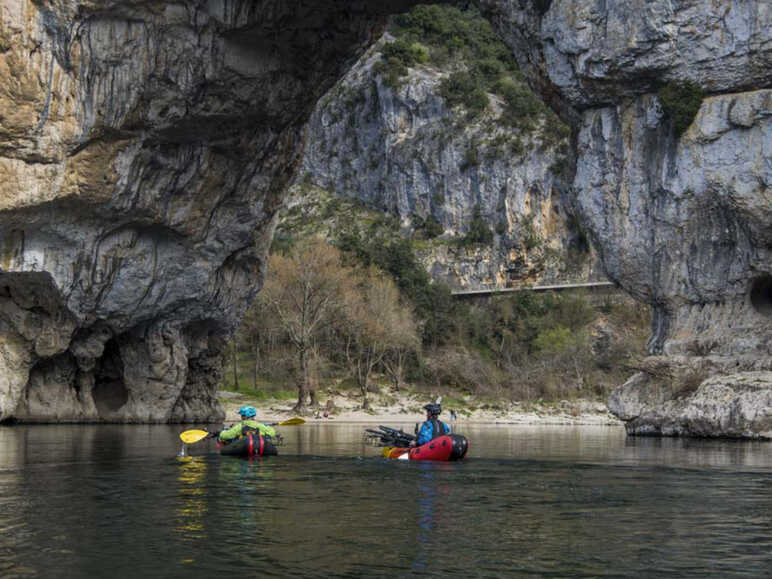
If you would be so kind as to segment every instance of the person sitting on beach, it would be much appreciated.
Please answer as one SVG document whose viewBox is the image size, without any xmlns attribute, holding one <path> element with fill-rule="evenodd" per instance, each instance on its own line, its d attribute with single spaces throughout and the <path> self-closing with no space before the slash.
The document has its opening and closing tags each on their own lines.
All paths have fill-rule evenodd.
<svg viewBox="0 0 772 579">
<path fill-rule="evenodd" d="M 438 417 L 442 411 L 440 403 L 429 403 L 423 407 L 426 411 L 426 421 L 416 427 L 417 439 L 411 442 L 411 446 L 419 446 L 425 444 L 433 439 L 446 434 L 450 434 L 451 428 L 443 422 L 439 421 Z"/>
<path fill-rule="evenodd" d="M 276 432 L 274 428 L 254 420 L 257 414 L 257 410 L 251 406 L 245 406 L 240 408 L 238 412 L 241 418 L 240 422 L 227 429 L 223 430 L 218 433 L 210 433 L 218 437 L 219 441 L 227 444 L 245 435 L 250 431 L 258 431 L 261 435 L 272 437 L 276 436 Z"/>
</svg>

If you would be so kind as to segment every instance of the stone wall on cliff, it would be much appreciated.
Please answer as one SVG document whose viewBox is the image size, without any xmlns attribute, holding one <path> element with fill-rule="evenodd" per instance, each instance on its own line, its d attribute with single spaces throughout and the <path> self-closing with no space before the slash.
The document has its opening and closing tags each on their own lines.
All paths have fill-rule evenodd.
<svg viewBox="0 0 772 579">
<path fill-rule="evenodd" d="M 575 206 L 592 238 L 609 276 L 636 297 L 654 306 L 650 348 L 659 368 L 670 363 L 670 371 L 650 371 L 651 363 L 613 395 L 611 409 L 626 421 L 629 432 L 772 437 L 772 232 L 772 11 L 765 1 L 602 2 L 593 0 L 540 2 L 483 0 L 483 10 L 513 49 L 531 80 L 577 127 L 577 169 L 573 184 Z M 708 93 L 687 131 L 679 136 L 656 94 L 663 85 L 688 80 L 699 85 Z"/>
<path fill-rule="evenodd" d="M 353 2 L 282 0 L 201 2 L 8 0 L 0 5 L 0 420 L 157 422 L 223 419 L 215 394 L 223 342 L 260 286 L 278 208 L 300 160 L 305 123 L 317 100 L 382 32 L 386 16 L 383 3 L 367 0 Z M 388 11 L 404 9 L 411 2 L 393 2 Z"/>
</svg>

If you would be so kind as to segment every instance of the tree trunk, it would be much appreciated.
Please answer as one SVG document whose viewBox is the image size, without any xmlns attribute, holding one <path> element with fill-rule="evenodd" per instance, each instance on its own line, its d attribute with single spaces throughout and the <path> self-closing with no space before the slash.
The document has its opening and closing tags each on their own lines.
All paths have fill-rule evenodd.
<svg viewBox="0 0 772 579">
<path fill-rule="evenodd" d="M 307 395 L 308 377 L 308 362 L 306 349 L 301 347 L 299 350 L 299 354 L 301 371 L 301 375 L 299 383 L 298 401 L 293 410 L 295 412 L 301 414 L 305 411 L 305 400 Z"/>
<path fill-rule="evenodd" d="M 259 362 L 259 342 L 257 338 L 254 338 L 254 350 L 253 355 L 254 353 L 253 374 L 253 390 L 257 392 L 257 382 Z"/>
<path fill-rule="evenodd" d="M 505 335 L 503 331 L 500 341 L 496 358 L 496 365 L 499 369 L 503 367 L 503 362 L 505 342 Z"/>
<path fill-rule="evenodd" d="M 383 364 L 393 383 L 395 391 L 400 392 L 403 380 L 406 353 L 400 348 L 393 352 L 393 358 L 384 357 Z"/>
<path fill-rule="evenodd" d="M 369 351 L 367 357 L 363 360 L 358 360 L 357 371 L 357 380 L 359 384 L 362 395 L 362 409 L 369 410 L 370 408 L 368 396 L 368 386 L 370 370 L 371 369 Z"/>
<path fill-rule="evenodd" d="M 239 391 L 238 374 L 237 347 L 234 342 L 231 346 L 232 348 L 232 358 L 233 380 L 233 387 L 235 391 Z"/>
<path fill-rule="evenodd" d="M 370 408 L 368 396 L 368 391 L 367 387 L 368 383 L 368 377 L 369 376 L 365 375 L 360 386 L 361 391 L 363 396 L 362 409 L 369 410 Z"/>
<path fill-rule="evenodd" d="M 319 405 L 318 404 L 316 389 L 317 388 L 311 387 L 309 389 L 309 404 L 311 408 L 315 408 Z"/>
<path fill-rule="evenodd" d="M 318 408 L 317 392 L 319 363 L 318 356 L 318 351 L 315 343 L 312 348 L 313 356 L 313 361 L 314 379 L 311 378 L 311 364 L 309 361 L 309 372 L 308 376 L 307 389 L 309 396 L 309 405 L 312 410 Z"/>
</svg>

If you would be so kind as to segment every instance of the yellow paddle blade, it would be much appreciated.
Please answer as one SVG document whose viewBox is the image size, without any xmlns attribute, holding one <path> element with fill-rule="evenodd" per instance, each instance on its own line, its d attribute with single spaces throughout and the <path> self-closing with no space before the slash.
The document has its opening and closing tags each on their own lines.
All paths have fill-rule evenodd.
<svg viewBox="0 0 772 579">
<path fill-rule="evenodd" d="M 383 447 L 382 452 L 382 456 L 388 458 L 389 458 L 391 453 L 393 449 L 393 447 L 385 446 L 387 447 Z"/>
<path fill-rule="evenodd" d="M 188 444 L 197 442 L 205 438 L 209 433 L 204 430 L 188 430 L 180 433 L 180 438 L 184 443 Z"/>
<path fill-rule="evenodd" d="M 279 427 L 280 426 L 301 425 L 306 423 L 307 422 L 303 419 L 298 417 L 296 417 L 278 423 Z"/>
</svg>

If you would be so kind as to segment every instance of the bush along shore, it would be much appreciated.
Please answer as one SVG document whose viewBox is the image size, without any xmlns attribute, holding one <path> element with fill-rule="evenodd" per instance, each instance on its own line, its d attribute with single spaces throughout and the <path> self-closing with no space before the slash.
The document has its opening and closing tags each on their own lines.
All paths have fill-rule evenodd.
<svg viewBox="0 0 772 579">
<path fill-rule="evenodd" d="M 313 415 L 339 392 L 364 412 L 396 405 L 387 399 L 410 394 L 419 399 L 440 395 L 465 402 L 472 412 L 486 405 L 507 410 L 537 403 L 553 406 L 578 400 L 600 402 L 627 377 L 637 358 L 644 355 L 650 311 L 622 294 L 594 295 L 580 292 L 542 293 L 525 291 L 480 301 L 455 299 L 447 286 L 432 281 L 416 260 L 408 243 L 401 238 L 371 235 L 342 235 L 335 246 L 317 238 L 300 241 L 272 255 L 265 285 L 229 347 L 222 389 L 265 399 L 284 398 L 296 414 Z"/>
</svg>

